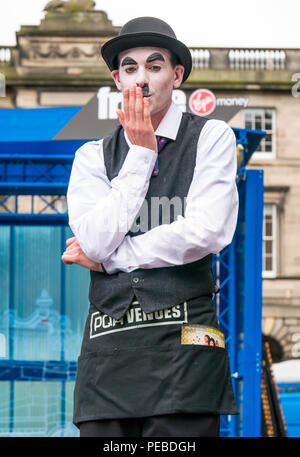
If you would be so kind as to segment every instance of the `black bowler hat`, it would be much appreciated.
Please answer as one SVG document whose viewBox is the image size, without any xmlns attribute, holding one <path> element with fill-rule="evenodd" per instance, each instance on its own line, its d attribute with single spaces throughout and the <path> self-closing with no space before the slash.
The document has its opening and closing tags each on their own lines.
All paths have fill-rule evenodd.
<svg viewBox="0 0 300 457">
<path fill-rule="evenodd" d="M 103 58 L 111 71 L 118 69 L 118 54 L 126 49 L 149 46 L 164 48 L 169 50 L 178 57 L 178 63 L 184 66 L 185 70 L 182 83 L 187 79 L 191 71 L 192 65 L 192 59 L 190 51 L 183 43 L 178 40 L 172 28 L 165 21 L 152 17 L 140 17 L 129 21 L 122 28 L 118 36 L 108 41 L 102 46 L 101 53 Z"/>
</svg>

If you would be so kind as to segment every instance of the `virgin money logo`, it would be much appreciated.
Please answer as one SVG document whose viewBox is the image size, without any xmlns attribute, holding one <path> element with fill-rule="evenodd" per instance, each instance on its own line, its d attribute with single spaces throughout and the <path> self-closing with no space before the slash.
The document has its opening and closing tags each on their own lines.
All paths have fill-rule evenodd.
<svg viewBox="0 0 300 457">
<path fill-rule="evenodd" d="M 208 115 L 213 112 L 216 106 L 216 99 L 213 93 L 207 89 L 198 89 L 191 94 L 189 101 L 189 106 L 192 112 L 200 116 L 204 116 Z"/>
</svg>

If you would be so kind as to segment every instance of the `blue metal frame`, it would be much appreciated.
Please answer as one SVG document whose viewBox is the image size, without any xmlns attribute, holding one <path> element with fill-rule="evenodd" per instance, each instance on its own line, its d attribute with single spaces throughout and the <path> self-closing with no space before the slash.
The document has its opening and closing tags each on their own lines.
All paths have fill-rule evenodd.
<svg viewBox="0 0 300 457">
<path fill-rule="evenodd" d="M 263 211 L 263 171 L 245 169 L 247 162 L 258 145 L 265 133 L 246 129 L 233 129 L 238 142 L 243 146 L 243 159 L 238 173 L 237 182 L 239 191 L 240 207 L 237 229 L 232 243 L 214 258 L 213 268 L 221 292 L 214 297 L 221 328 L 225 334 L 234 388 L 241 416 L 221 417 L 221 436 L 260 436 L 260 413 L 261 325 L 262 297 L 262 233 Z M 0 194 L 21 195 L 65 195 L 74 154 L 77 148 L 87 141 L 45 141 L 21 143 L 0 143 Z M 65 406 L 64 401 L 65 381 L 75 379 L 76 362 L 64 362 L 64 347 L 61 347 L 61 362 L 0 360 L 0 380 L 9 380 L 11 385 L 11 431 L 13 426 L 13 410 L 14 382 L 18 380 L 58 380 L 62 382 L 61 408 L 63 413 Z M 42 214 L 10 212 L 12 213 L 0 213 L 0 224 L 11 225 L 11 231 L 14 225 L 50 225 L 67 226 L 67 213 Z M 64 303 L 64 280 L 62 280 L 61 297 L 61 303 Z M 13 274 L 11 265 L 10 280 L 13 288 Z M 9 344 L 11 350 L 13 343 L 13 332 Z M 61 425 L 64 426 L 64 412 L 61 416 Z M 65 240 L 62 232 L 61 244 L 63 248 Z M 65 267 L 62 263 L 62 279 Z M 15 305 L 11 301 L 10 309 Z M 66 311 L 61 309 L 62 315 Z"/>
<path fill-rule="evenodd" d="M 221 329 L 225 335 L 227 349 L 229 354 L 230 364 L 234 389 L 240 411 L 240 416 L 222 417 L 221 424 L 221 432 L 223 436 L 260 436 L 260 400 L 261 378 L 261 327 L 262 305 L 262 238 L 263 216 L 263 170 L 244 170 L 243 175 L 239 176 L 238 184 L 240 203 L 240 207 L 237 228 L 232 243 L 221 252 L 218 256 L 214 256 L 214 274 L 220 287 L 219 297 L 214 298 Z"/>
<path fill-rule="evenodd" d="M 262 261 L 263 203 L 263 171 L 249 170 L 247 173 L 247 184 L 245 198 L 245 244 L 244 267 L 244 328 L 248 329 L 244 333 L 243 349 L 238 353 L 239 375 L 243 376 L 244 383 L 247 387 L 244 392 L 244 400 L 245 408 L 243 416 L 243 436 L 260 436 L 261 427 L 260 420 L 261 415 L 256 413 L 257 404 L 257 400 L 261 395 L 261 349 L 262 339 L 259 337 L 262 333 Z M 252 192 L 255 188 L 256 192 Z"/>
</svg>

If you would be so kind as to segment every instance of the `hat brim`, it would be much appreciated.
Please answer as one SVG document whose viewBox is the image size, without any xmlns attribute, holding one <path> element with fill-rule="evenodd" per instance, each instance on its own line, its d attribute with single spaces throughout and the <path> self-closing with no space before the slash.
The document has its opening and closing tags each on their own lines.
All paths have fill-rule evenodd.
<svg viewBox="0 0 300 457">
<path fill-rule="evenodd" d="M 182 82 L 184 82 L 188 77 L 192 68 L 192 57 L 189 48 L 177 39 L 156 33 L 152 32 L 137 32 L 139 33 L 127 34 L 129 35 L 124 34 L 116 37 L 110 40 L 103 45 L 101 49 L 101 53 L 104 60 L 111 71 L 118 69 L 118 54 L 124 50 L 139 47 L 144 47 L 148 46 L 155 47 L 164 48 L 169 50 L 176 55 L 179 61 L 179 64 L 183 65 L 185 69 Z"/>
</svg>

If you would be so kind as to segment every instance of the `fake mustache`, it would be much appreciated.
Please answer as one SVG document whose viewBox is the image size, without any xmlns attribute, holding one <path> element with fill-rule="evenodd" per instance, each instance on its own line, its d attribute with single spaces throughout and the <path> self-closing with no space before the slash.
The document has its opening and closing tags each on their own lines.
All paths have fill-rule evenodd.
<svg viewBox="0 0 300 457">
<path fill-rule="evenodd" d="M 142 88 L 142 95 L 145 96 L 149 94 L 149 87 L 148 85 L 144 85 Z"/>
</svg>

